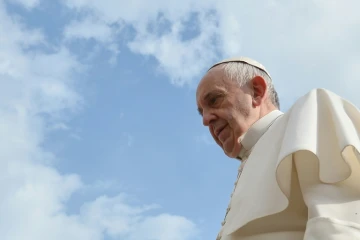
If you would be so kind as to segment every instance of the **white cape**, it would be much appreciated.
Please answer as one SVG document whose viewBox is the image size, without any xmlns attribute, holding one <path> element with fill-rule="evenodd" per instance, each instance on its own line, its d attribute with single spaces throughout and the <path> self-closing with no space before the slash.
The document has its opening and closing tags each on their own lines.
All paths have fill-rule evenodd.
<svg viewBox="0 0 360 240">
<path fill-rule="evenodd" d="M 360 129 L 360 112 L 355 106 L 331 92 L 323 89 L 315 89 L 297 101 L 290 110 L 278 119 L 259 140 L 255 146 L 247 162 L 231 199 L 231 209 L 226 218 L 226 222 L 222 230 L 223 235 L 228 236 L 254 220 L 284 211 L 288 207 L 291 190 L 291 179 L 294 168 L 298 175 L 301 192 L 308 209 L 308 219 L 305 235 L 305 239 L 360 239 L 360 172 L 359 155 L 360 143 L 359 139 Z"/>
</svg>

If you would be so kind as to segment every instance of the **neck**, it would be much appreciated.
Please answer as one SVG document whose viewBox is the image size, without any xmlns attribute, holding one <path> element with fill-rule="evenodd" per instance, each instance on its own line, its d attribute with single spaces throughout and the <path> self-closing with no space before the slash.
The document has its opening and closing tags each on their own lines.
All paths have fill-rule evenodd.
<svg viewBox="0 0 360 240">
<path fill-rule="evenodd" d="M 241 146 L 240 152 L 237 157 L 239 160 L 246 159 L 250 154 L 252 149 L 256 143 L 272 124 L 275 120 L 283 114 L 282 112 L 277 109 L 279 108 L 271 108 L 272 110 L 266 114 L 254 123 L 238 140 Z"/>
<path fill-rule="evenodd" d="M 262 118 L 269 113 L 275 110 L 277 110 L 279 109 L 272 104 L 264 104 L 260 109 L 258 119 L 261 119 Z"/>
</svg>

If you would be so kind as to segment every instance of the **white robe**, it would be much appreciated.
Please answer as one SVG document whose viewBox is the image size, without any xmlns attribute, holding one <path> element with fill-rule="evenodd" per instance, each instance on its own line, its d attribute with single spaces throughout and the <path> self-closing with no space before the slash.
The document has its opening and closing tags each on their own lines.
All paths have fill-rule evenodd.
<svg viewBox="0 0 360 240">
<path fill-rule="evenodd" d="M 224 222 L 217 239 L 226 240 L 344 240 L 360 239 L 360 135 L 360 112 L 355 106 L 331 92 L 323 89 L 316 89 L 299 99 L 287 113 L 283 114 L 278 111 L 274 111 L 258 121 L 251 127 L 242 140 L 244 148 L 241 154 L 245 155 L 250 153 L 240 177 L 237 181 Z"/>
</svg>

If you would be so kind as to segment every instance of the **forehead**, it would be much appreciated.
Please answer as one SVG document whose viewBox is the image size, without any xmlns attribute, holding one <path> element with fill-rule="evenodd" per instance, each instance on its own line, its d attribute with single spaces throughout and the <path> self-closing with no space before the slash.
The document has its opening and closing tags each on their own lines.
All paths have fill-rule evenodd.
<svg viewBox="0 0 360 240">
<path fill-rule="evenodd" d="M 220 68 L 216 67 L 208 71 L 206 75 L 202 78 L 197 88 L 196 96 L 198 101 L 208 93 L 215 90 L 223 90 L 225 91 L 229 83 L 225 76 L 224 71 Z"/>
</svg>

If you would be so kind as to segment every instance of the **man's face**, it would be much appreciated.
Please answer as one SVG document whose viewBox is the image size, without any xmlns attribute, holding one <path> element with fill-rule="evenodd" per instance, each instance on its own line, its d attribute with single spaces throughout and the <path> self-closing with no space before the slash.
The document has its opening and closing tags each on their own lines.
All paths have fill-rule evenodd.
<svg viewBox="0 0 360 240">
<path fill-rule="evenodd" d="M 239 87 L 238 83 L 227 78 L 222 69 L 215 67 L 208 72 L 201 81 L 198 86 L 196 97 L 199 112 L 202 116 L 204 126 L 209 127 L 209 131 L 216 142 L 224 151 L 227 156 L 234 158 L 240 153 L 241 147 L 239 139 L 249 128 L 255 121 L 255 112 L 253 106 L 251 91 L 247 86 Z"/>
</svg>

